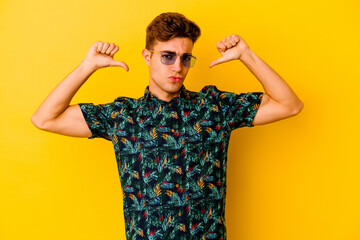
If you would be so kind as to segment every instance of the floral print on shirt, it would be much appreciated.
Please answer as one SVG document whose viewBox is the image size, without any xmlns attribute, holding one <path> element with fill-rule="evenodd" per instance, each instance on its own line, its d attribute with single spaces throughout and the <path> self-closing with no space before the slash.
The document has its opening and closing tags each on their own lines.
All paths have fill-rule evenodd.
<svg viewBox="0 0 360 240">
<path fill-rule="evenodd" d="M 263 92 L 253 92 L 237 94 L 218 90 L 214 85 L 208 85 L 198 92 L 189 91 L 182 85 L 180 95 L 167 102 L 159 99 L 151 93 L 147 86 L 144 96 L 137 99 L 124 97 L 119 97 L 112 103 L 95 105 L 91 103 L 83 103 L 79 104 L 87 124 L 92 133 L 90 138 L 101 137 L 113 142 L 123 195 L 123 205 L 127 240 L 140 239 L 165 240 L 174 239 L 226 239 L 225 211 L 227 152 L 231 131 L 241 127 L 253 127 L 252 122 L 258 110 L 263 96 Z"/>
</svg>

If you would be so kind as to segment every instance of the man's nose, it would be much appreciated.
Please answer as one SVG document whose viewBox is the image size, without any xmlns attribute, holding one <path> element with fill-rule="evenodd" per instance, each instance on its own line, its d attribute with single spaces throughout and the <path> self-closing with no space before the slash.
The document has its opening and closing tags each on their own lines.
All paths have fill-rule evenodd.
<svg viewBox="0 0 360 240">
<path fill-rule="evenodd" d="M 180 72 L 181 71 L 183 66 L 182 65 L 181 61 L 181 57 L 182 56 L 178 55 L 177 54 L 175 62 L 173 64 L 173 71 L 178 72 Z"/>
</svg>

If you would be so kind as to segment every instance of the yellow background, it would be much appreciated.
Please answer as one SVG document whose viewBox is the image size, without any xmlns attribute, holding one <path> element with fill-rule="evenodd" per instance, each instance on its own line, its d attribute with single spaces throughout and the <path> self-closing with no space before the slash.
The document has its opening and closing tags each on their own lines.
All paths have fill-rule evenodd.
<svg viewBox="0 0 360 240">
<path fill-rule="evenodd" d="M 148 83 L 148 71 L 141 55 L 145 42 L 145 27 L 160 12 L 179 11 L 200 25 L 202 34 L 193 51 L 198 60 L 195 68 L 191 69 L 185 83 L 187 89 L 200 90 L 204 85 L 215 84 L 220 89 L 234 92 L 263 91 L 261 84 L 241 62 L 231 62 L 208 69 L 210 62 L 219 57 L 215 43 L 228 35 L 235 33 L 243 37 L 253 51 L 281 75 L 304 103 L 304 108 L 298 116 L 266 125 L 239 129 L 233 132 L 229 150 L 226 214 L 228 239 L 257 240 L 360 240 L 359 148 L 358 93 L 359 85 L 360 2 L 356 0 L 332 1 L 327 0 L 279 1 L 260 0 L 196 1 L 125 1 L 65 0 L 59 1 L 31 0 L 0 0 L 0 101 L 1 113 L 0 136 L 0 239 L 9 240 L 28 239 L 126 239 L 122 211 L 122 195 L 112 143 L 101 139 L 89 140 L 62 136 L 37 130 L 30 122 L 31 115 L 52 89 L 81 62 L 90 46 L 97 40 L 114 42 L 121 47 L 115 58 L 126 62 L 130 68 L 129 73 L 120 68 L 108 68 L 97 71 L 74 97 L 73 103 L 85 102 L 102 103 L 110 102 L 119 96 L 140 97 Z"/>
</svg>

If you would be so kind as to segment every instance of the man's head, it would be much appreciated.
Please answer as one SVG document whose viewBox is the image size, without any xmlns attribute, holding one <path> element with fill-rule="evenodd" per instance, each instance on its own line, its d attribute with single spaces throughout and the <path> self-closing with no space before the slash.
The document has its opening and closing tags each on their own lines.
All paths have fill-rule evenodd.
<svg viewBox="0 0 360 240">
<path fill-rule="evenodd" d="M 178 13 L 167 12 L 169 13 L 163 13 L 157 16 L 148 26 L 146 30 L 146 44 L 145 48 L 149 50 L 153 50 L 154 44 L 156 44 L 156 40 L 162 42 L 164 42 L 176 37 L 183 37 L 191 39 L 194 45 L 201 33 L 200 28 L 192 21 L 188 19 L 183 15 Z"/>
<path fill-rule="evenodd" d="M 193 22 L 188 19 L 183 15 L 178 13 L 163 13 L 156 17 L 148 26 L 146 32 L 146 49 L 143 50 L 143 56 L 147 65 L 149 66 L 149 75 L 150 73 L 149 85 L 150 91 L 163 100 L 169 100 L 173 97 L 177 96 L 190 67 L 186 62 L 186 59 L 191 58 L 192 49 L 194 44 L 200 35 L 200 28 Z M 171 54 L 177 53 L 176 59 L 173 63 L 169 63 L 168 58 L 171 57 L 167 52 L 172 52 Z"/>
</svg>

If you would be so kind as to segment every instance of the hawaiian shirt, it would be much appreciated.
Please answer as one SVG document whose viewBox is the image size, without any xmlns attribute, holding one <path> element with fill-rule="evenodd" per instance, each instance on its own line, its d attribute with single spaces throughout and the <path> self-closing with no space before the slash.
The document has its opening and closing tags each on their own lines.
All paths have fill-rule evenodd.
<svg viewBox="0 0 360 240">
<path fill-rule="evenodd" d="M 124 97 L 119 97 L 110 103 L 95 105 L 91 103 L 83 103 L 79 104 L 87 124 L 92 133 L 90 138 L 99 137 L 112 141 L 114 147 L 123 195 L 123 204 L 126 235 L 127 240 L 140 239 L 166 240 L 173 239 L 226 239 L 225 211 L 227 152 L 231 130 L 242 127 L 253 127 L 252 122 L 258 110 L 263 96 L 263 92 L 253 92 L 237 94 L 218 90 L 214 85 L 208 85 L 198 92 L 189 91 L 182 85 L 180 95 L 167 102 L 159 99 L 146 88 L 144 96 L 137 99 Z"/>
</svg>

